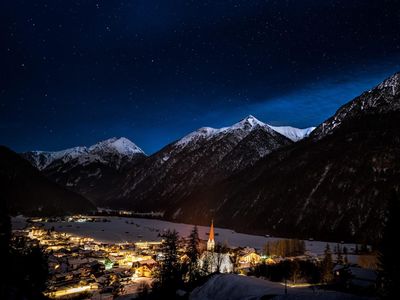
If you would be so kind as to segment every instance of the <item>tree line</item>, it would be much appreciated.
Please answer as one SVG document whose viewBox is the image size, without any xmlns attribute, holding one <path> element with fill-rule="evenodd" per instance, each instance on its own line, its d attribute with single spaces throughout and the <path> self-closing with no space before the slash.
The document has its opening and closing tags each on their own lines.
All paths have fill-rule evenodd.
<svg viewBox="0 0 400 300">
<path fill-rule="evenodd" d="M 318 261 L 294 259 L 286 259 L 274 264 L 267 264 L 265 261 L 260 264 L 254 266 L 248 275 L 253 275 L 253 276 L 266 278 L 272 281 L 282 282 L 283 281 L 289 281 L 295 284 L 299 282 L 299 281 L 311 283 L 330 283 L 334 277 L 332 272 L 334 264 L 331 251 L 329 245 L 327 244 L 322 261 Z"/>
<path fill-rule="evenodd" d="M 303 240 L 293 239 L 281 239 L 283 240 L 269 241 L 267 242 L 264 247 L 264 252 L 265 252 L 267 256 L 274 257 L 287 257 L 303 255 L 305 252 L 305 243 Z"/>
</svg>

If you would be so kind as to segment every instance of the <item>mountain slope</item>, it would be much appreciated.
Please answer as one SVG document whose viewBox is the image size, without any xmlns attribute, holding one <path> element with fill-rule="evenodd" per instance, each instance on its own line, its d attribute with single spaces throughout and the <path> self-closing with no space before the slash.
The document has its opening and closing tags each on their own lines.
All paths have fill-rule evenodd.
<svg viewBox="0 0 400 300">
<path fill-rule="evenodd" d="M 179 221 L 207 224 L 212 217 L 219 225 L 246 231 L 293 236 L 298 236 L 328 239 L 344 239 L 364 241 L 376 241 L 379 237 L 386 200 L 393 189 L 400 190 L 400 95 L 399 74 L 395 74 L 374 89 L 361 95 L 338 110 L 336 114 L 313 131 L 309 138 L 278 150 L 240 172 L 209 187 L 199 188 L 166 212 L 166 218 L 173 218 L 175 211 L 179 209 Z"/>
<path fill-rule="evenodd" d="M 75 147 L 73 148 L 67 149 L 60 151 L 53 152 L 39 151 L 33 151 L 22 153 L 22 156 L 30 162 L 35 167 L 40 170 L 44 169 L 48 166 L 54 161 L 58 160 L 62 160 L 64 162 L 68 162 L 68 161 L 87 153 L 86 147 Z"/>
<path fill-rule="evenodd" d="M 46 178 L 28 162 L 12 151 L 5 147 L 0 146 L 0 186 L 2 193 L 1 198 L 8 203 L 10 212 L 14 214 L 21 213 L 28 215 L 60 215 L 76 213 L 86 213 L 96 208 L 91 203 L 83 197 L 65 189 L 50 181 Z"/>
<path fill-rule="evenodd" d="M 330 118 L 317 127 L 311 134 L 314 139 L 319 139 L 332 133 L 343 125 L 343 123 L 352 119 L 364 116 L 389 113 L 393 111 L 400 111 L 400 103 L 398 99 L 400 91 L 400 73 L 396 73 L 384 81 L 373 89 L 363 93 L 363 94 L 343 106 Z"/>
<path fill-rule="evenodd" d="M 276 149 L 292 144 L 291 140 L 273 130 L 269 127 L 251 115 L 241 121 L 231 126 L 218 129 L 206 127 L 200 129 L 167 146 L 148 158 L 137 168 L 129 174 L 121 188 L 122 192 L 114 204 L 122 207 L 141 210 L 150 210 L 154 209 L 163 210 L 173 206 L 199 186 L 209 185 L 230 175 L 250 165 Z"/>
<path fill-rule="evenodd" d="M 77 147 L 65 150 L 54 152 L 33 151 L 21 154 L 27 159 L 51 180 L 67 188 L 84 196 L 97 205 L 102 205 L 114 197 L 115 192 L 114 187 L 122 179 L 126 169 L 132 168 L 146 156 L 142 150 L 126 138 L 112 138 L 88 147 Z"/>
</svg>

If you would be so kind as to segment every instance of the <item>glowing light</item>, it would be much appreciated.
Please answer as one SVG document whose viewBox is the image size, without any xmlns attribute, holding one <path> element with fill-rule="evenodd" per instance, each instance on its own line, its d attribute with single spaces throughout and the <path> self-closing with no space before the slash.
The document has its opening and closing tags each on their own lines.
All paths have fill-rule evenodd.
<svg viewBox="0 0 400 300">
<path fill-rule="evenodd" d="M 58 290 L 57 290 L 53 292 L 45 293 L 45 295 L 50 297 L 53 298 L 57 298 L 72 294 L 79 293 L 91 290 L 93 290 L 97 289 L 97 286 L 95 285 L 88 285 L 84 286 L 72 287 L 66 289 Z"/>
</svg>

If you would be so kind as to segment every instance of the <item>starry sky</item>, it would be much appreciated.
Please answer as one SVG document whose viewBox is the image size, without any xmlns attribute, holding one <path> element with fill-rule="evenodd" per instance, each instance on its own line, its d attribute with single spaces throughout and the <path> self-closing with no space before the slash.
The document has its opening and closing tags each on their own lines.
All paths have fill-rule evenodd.
<svg viewBox="0 0 400 300">
<path fill-rule="evenodd" d="M 91 145 L 100 140 L 115 136 L 126 136 L 148 153 L 153 153 L 168 143 L 202 126 L 222 127 L 232 124 L 250 114 L 265 122 L 275 125 L 290 125 L 298 127 L 315 126 L 334 113 L 338 107 L 400 69 L 400 0 L 245 0 L 241 1 L 117 0 L 46 0 L 3 0 L 0 4 L 0 143 L 8 146 L 16 151 L 39 150 L 57 150 L 79 145 Z"/>
</svg>

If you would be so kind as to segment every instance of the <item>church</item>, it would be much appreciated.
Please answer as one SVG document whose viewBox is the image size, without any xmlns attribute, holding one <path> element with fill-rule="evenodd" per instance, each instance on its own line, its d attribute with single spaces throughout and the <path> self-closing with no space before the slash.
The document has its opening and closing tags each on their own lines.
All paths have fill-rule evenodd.
<svg viewBox="0 0 400 300">
<path fill-rule="evenodd" d="M 229 253 L 224 253 L 216 252 L 215 249 L 216 248 L 215 239 L 214 225 L 212 220 L 211 224 L 208 241 L 207 242 L 207 251 L 203 252 L 200 258 L 200 263 L 199 261 L 200 268 L 207 268 L 207 273 L 232 273 L 234 270 L 234 265 Z"/>
</svg>

